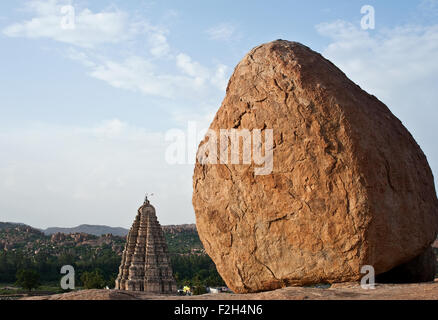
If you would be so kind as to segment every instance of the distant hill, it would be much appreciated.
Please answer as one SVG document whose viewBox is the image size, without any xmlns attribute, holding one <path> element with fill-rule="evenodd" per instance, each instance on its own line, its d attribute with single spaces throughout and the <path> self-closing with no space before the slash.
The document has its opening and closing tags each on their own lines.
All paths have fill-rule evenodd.
<svg viewBox="0 0 438 320">
<path fill-rule="evenodd" d="M 85 246 L 90 246 L 83 253 L 92 250 L 89 248 L 111 248 L 112 252 L 121 256 L 128 230 L 120 227 L 111 227 L 100 225 L 82 225 L 71 228 L 49 228 L 45 230 L 38 229 L 21 223 L 0 222 L 0 250 L 20 252 L 27 256 L 37 255 L 37 252 L 44 252 L 50 255 L 58 256 L 65 253 L 74 248 L 81 251 L 80 247 Z M 195 224 L 188 224 L 184 225 L 175 225 L 163 226 L 164 235 L 168 245 L 169 253 L 179 255 L 193 254 L 197 255 L 205 253 L 197 232 Z"/>
<path fill-rule="evenodd" d="M 61 265 L 72 265 L 80 276 L 84 271 L 91 272 L 99 270 L 102 274 L 108 286 L 113 287 L 118 273 L 126 238 L 127 229 L 95 225 L 83 225 L 73 228 L 49 228 L 45 230 L 36 229 L 23 224 L 0 222 L 0 284 L 13 284 L 16 280 L 16 272 L 24 266 L 32 268 L 40 274 L 40 282 L 46 284 L 59 283 Z M 174 274 L 179 286 L 188 283 L 197 283 L 201 280 L 204 285 L 223 286 L 224 284 L 217 272 L 214 263 L 205 252 L 194 224 L 180 225 L 163 226 L 164 235 L 166 240 Z"/>
<path fill-rule="evenodd" d="M 84 224 L 79 226 L 70 228 L 51 227 L 41 231 L 47 235 L 51 235 L 57 233 L 71 234 L 74 233 L 84 233 L 99 236 L 106 234 L 111 234 L 116 236 L 120 236 L 124 237 L 128 234 L 129 230 L 124 228 L 118 227 L 112 227 L 101 225 L 88 225 Z"/>
<path fill-rule="evenodd" d="M 31 255 L 35 252 L 46 251 L 50 254 L 60 255 L 59 248 L 52 247 L 51 243 L 57 243 L 59 247 L 64 247 L 68 248 L 84 244 L 94 247 L 99 247 L 104 242 L 111 245 L 114 252 L 121 254 L 125 240 L 129 230 L 121 227 L 111 227 L 103 225 L 90 225 L 84 224 L 76 227 L 68 228 L 51 227 L 44 230 L 31 227 L 25 224 L 20 223 L 0 222 L 0 249 L 11 250 L 19 250 L 27 255 Z M 191 254 L 199 255 L 205 253 L 197 232 L 196 224 L 185 224 L 181 225 L 172 225 L 162 226 L 170 254 L 184 255 Z"/>
<path fill-rule="evenodd" d="M 18 226 L 24 226 L 24 224 L 20 223 L 4 222 L 0 222 L 0 230 L 1 230 L 9 228 L 14 228 Z"/>
<path fill-rule="evenodd" d="M 71 234 L 72 233 L 85 233 L 97 236 L 100 236 L 106 234 L 111 234 L 116 236 L 120 236 L 124 237 L 128 234 L 129 230 L 124 228 L 118 227 L 111 227 L 103 225 L 88 225 L 84 224 L 76 227 L 69 228 L 51 227 L 41 231 L 47 235 L 51 235 L 57 233 Z M 164 232 L 173 233 L 178 233 L 186 231 L 196 232 L 196 224 L 185 224 L 183 225 L 174 225 L 162 226 Z"/>
<path fill-rule="evenodd" d="M 196 224 L 183 224 L 181 225 L 166 225 L 162 226 L 163 231 L 166 233 L 166 232 L 171 233 L 177 233 L 186 231 L 189 232 L 193 232 L 197 233 Z"/>
</svg>

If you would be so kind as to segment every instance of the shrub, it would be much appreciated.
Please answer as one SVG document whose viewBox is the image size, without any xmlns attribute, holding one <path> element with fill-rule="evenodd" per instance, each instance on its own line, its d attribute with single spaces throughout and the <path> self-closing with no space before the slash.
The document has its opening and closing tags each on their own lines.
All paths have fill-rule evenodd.
<svg viewBox="0 0 438 320">
<path fill-rule="evenodd" d="M 96 270 L 92 272 L 84 272 L 81 276 L 81 282 L 82 282 L 85 289 L 101 289 L 105 287 L 106 282 L 100 271 L 101 270 Z"/>
<path fill-rule="evenodd" d="M 40 283 L 39 281 L 40 277 L 38 273 L 36 271 L 29 269 L 21 269 L 17 272 L 16 276 L 17 282 L 16 280 L 16 285 L 30 291 L 39 287 Z"/>
</svg>

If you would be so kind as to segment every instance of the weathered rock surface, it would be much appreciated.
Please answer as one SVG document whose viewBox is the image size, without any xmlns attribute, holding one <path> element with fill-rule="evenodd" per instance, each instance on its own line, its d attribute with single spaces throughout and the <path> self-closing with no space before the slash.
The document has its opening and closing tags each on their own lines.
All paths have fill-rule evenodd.
<svg viewBox="0 0 438 320">
<path fill-rule="evenodd" d="M 432 173 L 425 156 L 409 132 L 384 104 L 352 82 L 337 67 L 317 53 L 298 43 L 279 40 L 255 48 L 238 64 L 229 82 L 226 96 L 210 127 L 219 134 L 219 129 L 273 129 L 273 172 L 266 175 L 255 175 L 255 164 L 196 164 L 193 179 L 193 201 L 200 238 L 224 280 L 233 291 L 241 293 L 271 290 L 291 285 L 356 281 L 363 276 L 360 272 L 362 265 L 372 265 L 378 275 L 410 261 L 424 252 L 435 239 L 438 228 L 438 206 Z M 431 265 L 420 266 L 427 275 Z M 199 147 L 208 142 L 206 137 Z"/>
<path fill-rule="evenodd" d="M 115 290 L 87 290 L 49 296 L 29 297 L 23 299 L 28 300 L 438 300 L 438 281 L 428 283 L 416 284 L 393 285 L 387 284 L 382 285 L 378 284 L 374 290 L 363 290 L 358 283 L 337 284 L 328 289 L 297 287 L 290 287 L 267 292 L 247 294 L 207 294 L 196 296 L 176 296 L 154 295 L 142 292 L 125 291 Z"/>
</svg>

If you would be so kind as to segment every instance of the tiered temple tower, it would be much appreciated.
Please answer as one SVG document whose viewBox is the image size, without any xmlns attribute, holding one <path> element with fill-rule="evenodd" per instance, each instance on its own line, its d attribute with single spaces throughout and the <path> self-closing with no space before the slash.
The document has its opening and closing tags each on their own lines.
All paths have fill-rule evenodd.
<svg viewBox="0 0 438 320">
<path fill-rule="evenodd" d="M 124 250 L 118 276 L 116 280 L 116 289 L 122 290 L 141 291 L 158 294 L 176 293 L 176 282 L 174 280 L 166 243 L 163 231 L 157 219 L 154 207 L 150 203 L 146 197 L 144 204 L 139 208 L 138 213 L 127 237 L 127 241 Z"/>
</svg>

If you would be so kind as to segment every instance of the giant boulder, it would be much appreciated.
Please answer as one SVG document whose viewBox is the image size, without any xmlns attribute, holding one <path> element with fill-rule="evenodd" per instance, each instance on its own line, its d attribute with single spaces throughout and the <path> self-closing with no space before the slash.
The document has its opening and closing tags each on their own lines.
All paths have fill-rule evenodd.
<svg viewBox="0 0 438 320">
<path fill-rule="evenodd" d="M 200 238 L 224 280 L 233 291 L 241 293 L 276 289 L 283 286 L 356 281 L 362 277 L 361 266 L 372 265 L 379 275 L 411 261 L 426 252 L 436 237 L 438 226 L 438 206 L 432 173 L 424 154 L 409 132 L 384 104 L 348 79 L 344 73 L 319 54 L 298 43 L 278 40 L 257 47 L 250 51 L 237 66 L 229 82 L 225 98 L 210 127 L 219 136 L 221 129 L 273 130 L 273 171 L 263 174 L 255 173 L 260 166 L 254 162 L 237 164 L 200 161 L 208 155 L 203 148 L 212 136 L 208 136 L 201 142 L 193 178 L 193 201 Z M 238 150 L 239 160 L 243 160 L 242 147 Z M 423 272 L 430 273 L 431 267 L 426 265 Z M 221 150 L 218 145 L 216 156 L 219 160 Z"/>
</svg>

